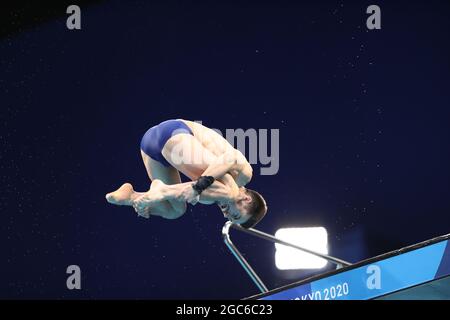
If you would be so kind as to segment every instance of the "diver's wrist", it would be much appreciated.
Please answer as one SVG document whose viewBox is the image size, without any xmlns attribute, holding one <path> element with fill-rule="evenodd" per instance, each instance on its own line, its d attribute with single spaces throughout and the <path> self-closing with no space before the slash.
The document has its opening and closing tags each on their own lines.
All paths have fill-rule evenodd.
<svg viewBox="0 0 450 320">
<path fill-rule="evenodd" d="M 201 177 L 197 179 L 196 183 L 192 185 L 192 188 L 196 191 L 197 195 L 201 195 L 202 192 L 208 188 L 214 183 L 215 179 L 214 177 L 210 176 L 201 176 Z"/>
</svg>

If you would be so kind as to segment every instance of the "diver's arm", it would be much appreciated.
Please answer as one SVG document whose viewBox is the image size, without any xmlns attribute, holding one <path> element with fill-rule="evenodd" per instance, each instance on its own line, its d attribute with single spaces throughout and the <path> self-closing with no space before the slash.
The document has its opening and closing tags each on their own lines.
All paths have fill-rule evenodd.
<svg viewBox="0 0 450 320">
<path fill-rule="evenodd" d="M 251 180 L 253 175 L 253 170 L 250 164 L 246 163 L 248 164 L 244 165 L 241 171 L 231 171 L 230 173 L 236 183 L 239 187 L 247 185 Z"/>
<path fill-rule="evenodd" d="M 199 201 L 204 202 L 220 202 L 232 200 L 238 195 L 238 188 L 233 179 L 230 175 L 226 175 L 216 181 L 201 193 Z M 159 194 L 154 194 L 152 195 L 160 201 L 169 200 L 190 201 L 195 193 L 193 186 L 196 182 L 190 182 L 171 185 L 164 185 L 156 191 Z"/>
<path fill-rule="evenodd" d="M 202 176 L 210 176 L 218 179 L 222 177 L 226 174 L 231 172 L 235 172 L 239 174 L 247 167 L 248 163 L 244 156 L 243 156 L 241 152 L 235 149 L 231 149 L 231 150 L 221 155 L 216 157 L 215 159 L 207 168 L 202 174 Z"/>
</svg>

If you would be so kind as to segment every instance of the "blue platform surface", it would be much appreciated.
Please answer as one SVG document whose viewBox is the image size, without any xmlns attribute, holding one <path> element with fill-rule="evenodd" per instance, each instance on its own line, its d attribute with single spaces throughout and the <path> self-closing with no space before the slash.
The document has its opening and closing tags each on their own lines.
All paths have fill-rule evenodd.
<svg viewBox="0 0 450 320">
<path fill-rule="evenodd" d="M 274 300 L 356 300 L 379 299 L 450 299 L 450 291 L 450 234 L 448 234 L 385 254 L 330 272 L 316 276 L 261 294 L 246 299 Z"/>
</svg>

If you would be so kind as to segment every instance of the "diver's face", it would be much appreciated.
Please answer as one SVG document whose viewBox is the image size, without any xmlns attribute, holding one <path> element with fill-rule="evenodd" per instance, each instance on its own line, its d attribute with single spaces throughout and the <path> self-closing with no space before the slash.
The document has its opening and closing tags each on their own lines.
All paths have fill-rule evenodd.
<svg viewBox="0 0 450 320">
<path fill-rule="evenodd" d="M 220 207 L 225 218 L 232 222 L 240 223 L 239 221 L 243 219 L 245 215 L 242 210 L 239 210 L 237 206 L 234 204 L 228 204 L 226 205 L 221 205 Z"/>
<path fill-rule="evenodd" d="M 220 207 L 225 218 L 234 223 L 241 224 L 246 222 L 251 216 L 247 213 L 247 208 L 250 198 L 243 194 L 243 196 L 238 198 L 238 200 L 234 202 L 226 204 L 221 204 Z"/>
</svg>

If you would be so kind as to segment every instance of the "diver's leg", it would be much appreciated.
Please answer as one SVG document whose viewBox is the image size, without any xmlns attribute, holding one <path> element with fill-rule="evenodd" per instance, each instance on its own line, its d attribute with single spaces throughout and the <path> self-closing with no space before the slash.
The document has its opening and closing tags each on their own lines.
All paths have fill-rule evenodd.
<svg viewBox="0 0 450 320">
<path fill-rule="evenodd" d="M 155 187 L 163 183 L 159 180 L 154 180 L 149 191 L 150 192 L 135 192 L 131 184 L 127 183 L 123 184 L 119 189 L 114 192 L 107 194 L 106 197 L 107 201 L 112 204 L 126 206 L 136 206 L 134 201 L 144 195 L 156 195 L 159 191 L 160 187 Z M 169 201 L 160 200 L 160 197 L 152 197 L 147 202 L 145 207 L 143 207 L 139 210 L 136 210 L 140 216 L 147 218 L 151 215 L 160 216 L 170 219 L 173 219 L 180 216 L 180 211 L 175 211 L 173 207 Z"/>
<path fill-rule="evenodd" d="M 156 188 L 159 183 L 169 185 L 181 183 L 181 179 L 178 171 L 171 167 L 166 167 L 153 159 L 141 151 L 141 153 L 145 167 L 149 177 L 152 181 L 149 192 L 138 192 L 134 191 L 132 185 L 128 183 L 123 184 L 120 188 L 113 192 L 107 194 L 106 198 L 109 203 L 117 205 L 134 206 L 134 201 L 143 195 L 154 194 L 155 196 L 148 199 L 145 206 L 140 206 L 139 209 L 135 207 L 136 212 L 143 217 L 147 217 L 150 215 L 160 216 L 169 219 L 176 219 L 185 213 L 186 209 L 186 202 L 175 199 L 165 200 L 157 196 L 157 193 L 152 193 L 152 189 Z"/>
<path fill-rule="evenodd" d="M 152 194 L 152 189 L 156 189 L 159 184 L 173 185 L 181 183 L 180 173 L 174 167 L 166 167 L 143 152 L 141 151 L 142 158 L 149 177 L 152 181 L 148 194 Z M 147 212 L 152 215 L 157 215 L 169 219 L 175 219 L 181 216 L 185 213 L 187 207 L 186 202 L 175 199 L 163 200 L 156 198 L 148 204 L 148 208 L 140 208 L 139 213 Z M 146 193 L 139 193 L 138 197 L 142 195 Z M 133 200 L 137 198 L 135 195 Z"/>
<path fill-rule="evenodd" d="M 178 134 L 171 137 L 164 146 L 161 152 L 165 159 L 177 170 L 187 176 L 192 180 L 197 180 L 212 163 L 216 162 L 218 157 L 202 144 L 195 136 L 188 134 Z"/>
</svg>

